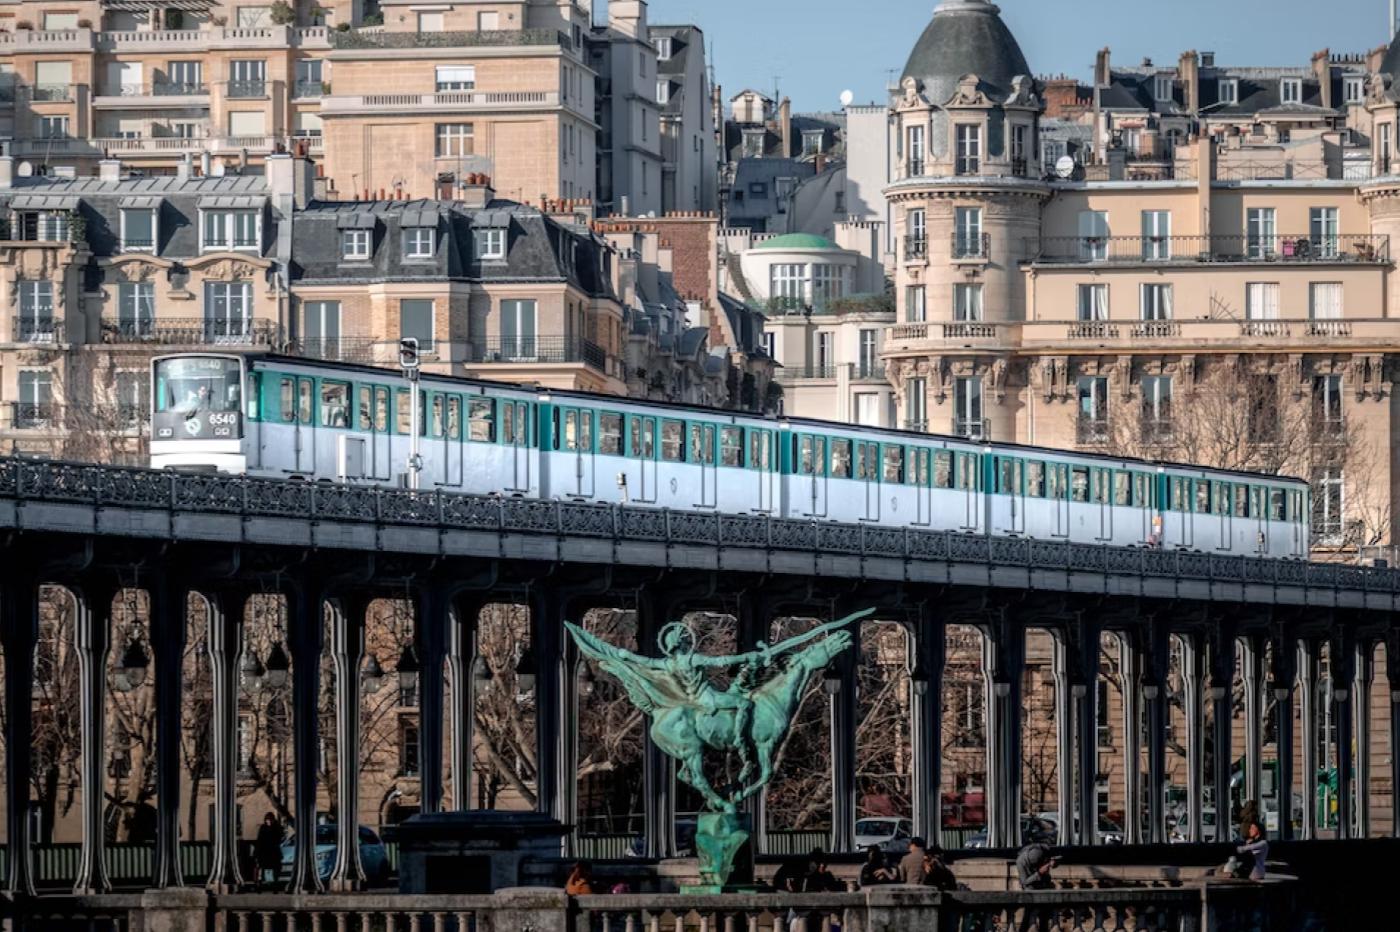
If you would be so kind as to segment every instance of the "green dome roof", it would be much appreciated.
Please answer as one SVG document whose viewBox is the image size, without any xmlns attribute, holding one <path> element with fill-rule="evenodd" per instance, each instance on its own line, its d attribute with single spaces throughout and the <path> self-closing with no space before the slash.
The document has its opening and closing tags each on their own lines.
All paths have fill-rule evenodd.
<svg viewBox="0 0 1400 932">
<path fill-rule="evenodd" d="M 839 249 L 833 242 L 821 236 L 803 233 L 794 233 L 779 236 L 756 245 L 754 249 L 790 250 L 795 249 Z"/>
</svg>

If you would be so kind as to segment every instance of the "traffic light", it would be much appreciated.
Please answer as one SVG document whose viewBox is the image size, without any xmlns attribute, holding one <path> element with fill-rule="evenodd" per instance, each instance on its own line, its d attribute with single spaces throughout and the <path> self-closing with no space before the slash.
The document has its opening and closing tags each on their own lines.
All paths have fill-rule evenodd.
<svg viewBox="0 0 1400 932">
<path fill-rule="evenodd" d="M 402 338 L 399 342 L 399 360 L 401 368 L 408 370 L 413 370 L 419 368 L 419 342 L 417 338 Z"/>
</svg>

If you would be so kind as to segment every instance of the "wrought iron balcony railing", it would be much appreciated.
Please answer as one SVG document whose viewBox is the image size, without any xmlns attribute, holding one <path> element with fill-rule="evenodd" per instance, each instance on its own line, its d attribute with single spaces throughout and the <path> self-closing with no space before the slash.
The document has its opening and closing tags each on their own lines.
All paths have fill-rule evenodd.
<svg viewBox="0 0 1400 932">
<path fill-rule="evenodd" d="M 952 259 L 986 259 L 990 257 L 990 234 L 986 233 L 967 235 L 957 235 L 952 239 Z"/>
<path fill-rule="evenodd" d="M 1076 439 L 1079 444 L 1099 444 L 1107 442 L 1110 432 L 1109 422 L 1107 418 L 1099 417 L 1081 416 L 1076 423 Z"/>
<path fill-rule="evenodd" d="M 1187 264 L 1206 263 L 1385 263 L 1389 261 L 1389 236 L 1384 234 L 1340 234 L 1327 236 L 1291 235 L 1256 236 L 1238 235 L 1206 236 L 1159 236 L 1046 237 L 1033 242 L 1027 252 L 1032 262 L 1044 264 L 1161 263 Z"/>
<path fill-rule="evenodd" d="M 906 237 L 904 244 L 904 258 L 910 260 L 926 259 L 928 255 L 928 242 L 926 238 Z"/>
<path fill-rule="evenodd" d="M 4 403 L 0 408 L 5 420 L 2 425 L 5 429 L 20 430 L 45 430 L 62 426 L 63 410 L 62 406 L 49 402 L 25 402 L 13 401 Z"/>
<path fill-rule="evenodd" d="M 101 324 L 103 341 L 110 344 L 129 343 L 177 345 L 220 345 L 274 347 L 278 342 L 278 329 L 274 321 L 260 319 L 222 320 L 195 318 L 105 318 Z"/>
<path fill-rule="evenodd" d="M 63 318 L 48 315 L 39 316 L 20 316 L 13 319 L 13 341 L 23 343 L 52 343 L 61 342 L 63 338 Z"/>
<path fill-rule="evenodd" d="M 953 424 L 953 431 L 954 435 L 974 440 L 989 440 L 991 436 L 989 420 L 984 419 L 955 418 Z"/>
<path fill-rule="evenodd" d="M 556 336 L 532 337 L 493 337 L 474 340 L 467 347 L 468 363 L 531 363 L 552 364 L 580 362 L 603 373 L 609 371 L 608 356 L 603 348 L 585 339 Z"/>
</svg>

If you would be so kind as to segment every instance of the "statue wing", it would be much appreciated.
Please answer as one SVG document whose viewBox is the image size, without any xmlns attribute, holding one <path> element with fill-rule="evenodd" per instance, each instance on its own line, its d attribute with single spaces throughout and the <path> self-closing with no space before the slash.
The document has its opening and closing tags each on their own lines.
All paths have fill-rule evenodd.
<svg viewBox="0 0 1400 932">
<path fill-rule="evenodd" d="M 600 667 L 620 681 L 634 704 L 646 714 L 653 715 L 658 711 L 686 705 L 688 701 L 684 691 L 676 681 L 673 675 L 657 661 L 612 645 L 572 623 L 565 622 L 580 650 L 584 655 L 598 662 Z"/>
</svg>

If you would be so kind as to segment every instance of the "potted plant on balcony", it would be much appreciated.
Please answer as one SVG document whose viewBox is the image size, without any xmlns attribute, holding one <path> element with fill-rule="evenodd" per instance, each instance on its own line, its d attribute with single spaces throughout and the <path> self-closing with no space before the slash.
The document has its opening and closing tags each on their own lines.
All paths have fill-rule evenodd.
<svg viewBox="0 0 1400 932">
<path fill-rule="evenodd" d="M 284 0 L 274 0 L 269 9 L 269 18 L 274 25 L 291 25 L 295 23 L 296 15 L 291 5 Z"/>
</svg>

